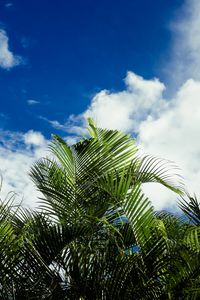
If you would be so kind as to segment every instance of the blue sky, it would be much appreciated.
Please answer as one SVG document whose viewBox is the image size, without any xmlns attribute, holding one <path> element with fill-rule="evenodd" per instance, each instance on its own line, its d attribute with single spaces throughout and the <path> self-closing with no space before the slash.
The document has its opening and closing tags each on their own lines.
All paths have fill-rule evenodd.
<svg viewBox="0 0 200 300">
<path fill-rule="evenodd" d="M 123 80 L 127 71 L 131 70 L 147 78 L 159 77 L 163 78 L 162 65 L 169 54 L 171 43 L 171 33 L 169 29 L 169 23 L 182 1 L 168 1 L 158 0 L 153 2 L 145 0 L 105 1 L 44 1 L 15 1 L 11 2 L 1 1 L 0 16 L 0 25 L 9 39 L 9 49 L 16 55 L 20 56 L 22 60 L 20 65 L 7 70 L 0 68 L 0 80 L 2 88 L 0 89 L 1 113 L 6 117 L 1 119 L 1 126 L 12 131 L 26 131 L 30 129 L 42 131 L 48 138 L 53 130 L 40 116 L 52 120 L 58 120 L 62 123 L 66 121 L 70 114 L 78 114 L 85 110 L 94 94 L 102 89 L 115 90 L 120 90 L 124 88 Z M 28 105 L 28 100 L 36 100 L 35 104 Z"/>
<path fill-rule="evenodd" d="M 4 180 L 2 190 L 3 197 L 10 190 L 23 193 L 25 204 L 32 205 L 35 200 L 29 194 L 36 195 L 33 187 L 27 178 L 27 173 L 32 163 L 41 156 L 46 155 L 45 150 L 52 133 L 58 133 L 70 143 L 75 142 L 80 135 L 84 133 L 87 117 L 91 116 L 99 126 L 120 129 L 137 137 L 138 144 L 145 152 L 174 161 L 179 166 L 191 193 L 199 191 L 200 171 L 199 164 L 200 142 L 198 141 L 200 113 L 200 4 L 198 0 L 151 1 L 147 0 L 57 1 L 38 0 L 32 1 L 2 1 L 0 3 L 0 122 L 0 170 Z M 161 190 L 154 191 L 154 186 L 150 185 L 146 190 L 157 209 L 176 206 L 174 198 Z"/>
</svg>

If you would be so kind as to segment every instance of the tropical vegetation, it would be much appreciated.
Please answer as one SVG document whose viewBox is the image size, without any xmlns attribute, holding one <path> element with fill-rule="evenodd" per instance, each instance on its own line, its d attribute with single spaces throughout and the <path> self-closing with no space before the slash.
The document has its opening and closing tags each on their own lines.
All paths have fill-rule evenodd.
<svg viewBox="0 0 200 300">
<path fill-rule="evenodd" d="M 118 131 L 97 128 L 89 119 L 89 135 L 70 147 L 60 136 L 54 136 L 50 146 L 51 156 L 37 161 L 30 170 L 30 175 L 41 195 L 39 208 L 32 210 L 14 204 L 14 198 L 9 197 L 0 204 L 0 299 L 57 299 L 106 299 L 200 299 L 200 209 L 197 198 L 187 195 L 181 182 L 174 181 L 173 172 L 173 164 L 151 156 L 142 156 L 138 154 L 138 148 L 135 141 L 132 137 Z M 149 182 L 160 184 L 180 195 L 179 206 L 182 211 L 178 216 L 168 212 L 156 212 L 141 187 Z"/>
</svg>

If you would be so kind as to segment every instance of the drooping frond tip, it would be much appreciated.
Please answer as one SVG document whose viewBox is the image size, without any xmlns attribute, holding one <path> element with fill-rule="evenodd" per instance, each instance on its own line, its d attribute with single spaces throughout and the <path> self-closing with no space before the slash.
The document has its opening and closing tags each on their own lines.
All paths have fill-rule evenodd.
<svg viewBox="0 0 200 300">
<path fill-rule="evenodd" d="M 96 138 L 97 136 L 97 130 L 96 125 L 93 119 L 89 117 L 87 120 L 88 120 L 88 126 L 87 128 L 89 133 L 91 137 Z"/>
</svg>

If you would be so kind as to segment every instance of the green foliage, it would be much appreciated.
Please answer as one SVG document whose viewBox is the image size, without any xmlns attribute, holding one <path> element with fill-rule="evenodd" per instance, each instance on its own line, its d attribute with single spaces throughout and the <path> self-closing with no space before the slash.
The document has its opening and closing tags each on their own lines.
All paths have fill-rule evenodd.
<svg viewBox="0 0 200 300">
<path fill-rule="evenodd" d="M 40 200 L 40 209 L 34 212 L 18 207 L 14 208 L 11 200 L 0 205 L 0 299 L 103 299 L 198 299 L 200 293 L 199 284 L 200 253 L 199 208 L 197 201 L 189 203 L 185 200 L 179 204 L 190 219 L 182 219 L 169 213 L 156 213 L 147 197 L 142 193 L 142 184 L 150 182 L 156 182 L 165 186 L 180 195 L 184 192 L 183 185 L 175 183 L 172 172 L 174 168 L 171 163 L 152 157 L 144 157 L 138 156 L 138 150 L 134 139 L 127 135 L 117 131 L 96 128 L 92 120 L 89 120 L 89 136 L 71 147 L 58 136 L 54 136 L 49 148 L 53 157 L 40 159 L 31 169 L 30 174 L 37 188 L 43 195 Z"/>
</svg>

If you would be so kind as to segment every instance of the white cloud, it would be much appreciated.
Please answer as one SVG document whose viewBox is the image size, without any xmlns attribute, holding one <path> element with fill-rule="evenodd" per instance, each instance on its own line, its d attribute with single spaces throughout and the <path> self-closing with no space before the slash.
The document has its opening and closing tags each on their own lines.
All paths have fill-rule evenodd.
<svg viewBox="0 0 200 300">
<path fill-rule="evenodd" d="M 41 103 L 39 101 L 32 99 L 28 99 L 27 101 L 28 105 L 35 105 Z"/>
<path fill-rule="evenodd" d="M 137 134 L 139 143 L 144 152 L 174 161 L 182 169 L 182 173 L 186 181 L 188 189 L 200 196 L 200 129 L 199 125 L 200 117 L 200 4 L 199 0 L 187 0 L 183 9 L 181 17 L 172 26 L 174 34 L 174 46 L 172 50 L 172 58 L 166 67 L 169 72 L 169 76 L 166 81 L 170 82 L 169 78 L 172 78 L 171 84 L 173 84 L 176 90 L 170 99 L 165 99 L 163 95 L 163 91 L 168 88 L 156 78 L 150 80 L 146 80 L 132 72 L 128 72 L 125 81 L 125 90 L 112 93 L 107 90 L 103 90 L 97 94 L 92 100 L 88 108 L 81 114 L 77 116 L 71 115 L 65 124 L 62 124 L 56 120 L 51 121 L 43 117 L 42 118 L 50 123 L 54 128 L 76 134 L 85 133 L 86 120 L 89 116 L 93 118 L 99 126 L 115 129 Z M 27 182 L 27 176 L 23 175 L 19 176 L 19 170 L 27 170 L 32 161 L 40 155 L 44 148 L 45 141 L 36 133 L 30 132 L 20 137 L 26 144 L 26 150 L 12 151 L 13 147 L 13 139 L 9 143 L 9 151 L 5 150 L 5 144 L 0 149 L 0 166 L 3 166 L 4 170 L 6 186 L 10 191 L 13 183 L 26 193 L 30 192 Z M 167 193 L 166 189 L 151 184 L 144 187 L 150 198 L 157 209 L 168 208 L 176 208 L 176 198 L 172 192 Z M 30 148 L 30 144 L 38 146 L 30 153 L 27 149 Z M 70 142 L 75 141 L 74 136 Z"/>
<path fill-rule="evenodd" d="M 182 169 L 182 174 L 184 177 L 188 190 L 192 193 L 194 192 L 200 195 L 200 142 L 199 138 L 200 132 L 199 124 L 200 116 L 200 81 L 195 81 L 190 79 L 181 87 L 175 97 L 171 100 L 167 111 L 162 112 L 158 118 L 153 118 L 142 121 L 140 125 L 138 138 L 142 149 L 149 153 L 175 161 L 178 166 Z M 174 198 L 167 193 L 163 193 L 160 196 L 160 192 L 156 189 L 156 194 L 151 190 L 152 199 L 154 197 L 154 203 L 158 208 L 170 206 L 173 204 Z M 147 189 L 151 189 L 151 187 L 147 187 Z"/>
<path fill-rule="evenodd" d="M 47 120 L 46 118 L 46 122 L 47 121 L 51 124 L 53 128 L 65 131 L 67 132 L 68 129 L 67 126 L 66 126 L 62 124 L 56 120 Z M 44 117 L 43 119 L 45 119 Z"/>
<path fill-rule="evenodd" d="M 166 66 L 168 73 L 168 78 L 166 79 L 174 90 L 178 90 L 169 102 L 168 110 L 161 112 L 158 118 L 144 120 L 140 125 L 139 136 L 142 147 L 147 151 L 154 154 L 174 160 L 180 166 L 190 193 L 196 193 L 200 199 L 200 143 L 199 139 L 200 131 L 199 123 L 200 119 L 200 4 L 199 0 L 186 0 L 182 8 L 177 16 L 178 19 L 174 22 L 171 27 L 174 37 L 174 44 L 172 50 L 172 59 Z M 156 194 L 153 187 L 147 187 L 152 198 L 157 199 L 156 204 L 158 208 L 175 205 L 175 203 L 170 195 L 165 192 L 160 192 L 156 187 Z"/>
<path fill-rule="evenodd" d="M 71 127 L 85 125 L 87 117 L 90 116 L 96 121 L 99 126 L 113 129 L 117 129 L 132 133 L 137 134 L 139 143 L 142 149 L 147 153 L 168 159 L 174 161 L 181 169 L 188 189 L 191 193 L 195 192 L 200 198 L 200 129 L 199 125 L 200 119 L 200 2 L 196 0 L 186 1 L 177 22 L 173 23 L 172 27 L 174 36 L 174 45 L 172 51 L 172 59 L 166 67 L 170 73 L 171 82 L 176 92 L 172 95 L 170 99 L 164 99 L 163 92 L 167 87 L 157 79 L 147 80 L 129 71 L 125 79 L 126 89 L 122 91 L 113 93 L 103 90 L 96 95 L 92 100 L 87 110 L 78 116 L 74 116 Z M 171 210 L 176 204 L 176 198 L 172 192 L 167 192 L 166 189 L 150 184 L 143 187 L 157 209 L 171 207 Z M 170 82 L 168 77 L 166 81 Z"/>
<path fill-rule="evenodd" d="M 44 136 L 39 132 L 35 132 L 32 130 L 28 131 L 25 135 L 24 133 L 24 141 L 26 145 L 38 146 L 42 146 L 45 145 L 46 142 Z"/>
<path fill-rule="evenodd" d="M 43 157 L 50 156 L 48 149 L 48 145 L 49 141 L 45 139 L 41 132 L 38 132 L 31 130 L 25 133 L 17 132 L 13 132 L 0 130 L 0 175 L 3 180 L 1 189 L 0 194 L 0 199 L 4 200 L 8 194 L 13 192 L 16 194 L 15 198 L 15 202 L 18 203 L 22 202 L 23 206 L 34 207 L 38 206 L 38 198 L 42 196 L 36 189 L 28 174 L 32 165 L 39 159 Z M 73 144 L 77 142 L 77 136 L 68 136 L 65 140 L 69 145 Z"/>
<path fill-rule="evenodd" d="M 184 83 L 188 78 L 192 78 L 196 80 L 200 80 L 200 16 L 200 0 L 186 0 L 182 8 L 177 15 L 177 19 L 170 25 L 173 35 L 173 45 L 171 53 L 171 62 L 167 64 L 166 68 L 168 72 L 169 82 L 177 88 L 179 85 Z"/>
<path fill-rule="evenodd" d="M 80 139 L 76 136 L 66 136 L 68 137 L 64 138 L 65 142 L 69 145 L 71 146 L 72 145 L 76 144 L 79 140 Z"/>
<path fill-rule="evenodd" d="M 130 132 L 137 131 L 138 125 L 142 119 L 148 115 L 157 115 L 162 108 L 163 110 L 166 106 L 166 104 L 162 99 L 162 93 L 165 87 L 158 79 L 146 80 L 132 72 L 128 72 L 126 78 L 125 77 L 126 88 L 124 91 L 112 93 L 106 90 L 101 91 L 93 98 L 91 103 L 89 107 L 81 116 L 84 122 L 90 116 L 94 119 L 99 126 L 108 128 L 121 130 Z"/>
<path fill-rule="evenodd" d="M 62 130 L 63 131 L 71 134 L 75 134 L 81 136 L 87 134 L 87 129 L 83 126 L 83 122 L 85 126 L 86 125 L 86 121 L 84 117 L 81 114 L 80 116 L 70 115 L 67 121 L 63 124 L 56 120 L 50 120 L 47 118 L 43 116 L 39 116 L 40 119 L 45 121 L 49 123 L 52 127 L 58 130 Z M 76 125 L 76 123 L 80 123 L 80 125 Z"/>
<path fill-rule="evenodd" d="M 126 90 L 116 93 L 111 93 L 103 91 L 99 93 L 93 98 L 90 107 L 82 115 L 83 119 L 91 115 L 96 120 L 99 126 L 110 128 L 116 128 L 131 133 L 137 133 L 139 145 L 144 152 L 174 161 L 181 169 L 178 173 L 183 175 L 188 188 L 191 193 L 195 192 L 200 195 L 200 142 L 199 138 L 200 132 L 199 124 L 200 118 L 200 81 L 190 79 L 186 81 L 172 99 L 165 100 L 162 94 L 165 88 L 163 84 L 156 79 L 150 80 L 145 80 L 141 77 L 133 73 L 129 72 L 125 81 L 127 85 Z M 172 192 L 168 192 L 161 187 L 155 187 L 155 183 L 144 187 L 145 190 L 157 209 L 175 206 L 176 197 Z"/>
<path fill-rule="evenodd" d="M 191 171 L 179 161 L 180 155 L 176 156 L 172 154 L 180 151 L 180 149 L 175 147 L 182 147 L 181 140 L 184 134 L 184 128 L 180 128 L 182 122 L 181 117 L 187 118 L 187 107 L 181 101 L 182 96 L 191 92 L 186 90 L 189 88 L 194 89 L 194 81 L 189 81 L 186 85 L 182 87 L 180 91 L 176 97 L 170 101 L 163 98 L 163 92 L 166 86 L 157 79 L 146 80 L 132 72 L 128 72 L 125 79 L 126 89 L 123 91 L 112 93 L 105 90 L 97 94 L 92 100 L 90 105 L 87 110 L 78 116 L 70 117 L 71 125 L 72 130 L 77 124 L 85 126 L 87 117 L 92 117 L 96 122 L 98 126 L 112 129 L 116 129 L 138 135 L 138 141 L 141 148 L 147 153 L 168 159 L 180 163 L 181 167 L 185 168 L 186 173 Z M 175 205 L 175 197 L 173 193 L 167 191 L 161 187 L 156 187 L 156 196 L 155 193 L 155 184 L 145 185 L 144 189 L 151 199 L 157 209 Z M 162 137 L 164 146 L 166 151 L 160 146 L 159 142 Z M 167 144 L 165 140 L 169 134 L 171 143 Z M 179 132 L 179 140 L 176 139 L 176 132 Z M 194 103 L 198 99 L 193 99 Z M 179 114 L 179 119 L 175 114 Z M 185 158 L 187 150 L 183 156 Z M 187 101 L 187 95 L 184 100 Z M 172 170 L 172 175 L 175 170 Z M 196 124 L 193 125 L 195 129 Z M 165 147 L 166 143 L 168 147 Z M 168 119 L 163 119 L 163 117 Z M 174 138 L 174 143 L 172 144 Z M 200 144 L 199 149 L 200 152 Z"/>
<path fill-rule="evenodd" d="M 8 41 L 9 41 L 6 32 L 2 29 L 0 29 L 0 67 L 8 70 L 22 63 L 22 58 L 19 56 L 15 55 L 11 52 L 9 48 Z"/>
<path fill-rule="evenodd" d="M 27 206 L 36 206 L 36 204 L 40 195 L 36 190 L 28 175 L 30 168 L 35 161 L 44 156 L 46 156 L 47 140 L 38 132 L 30 131 L 24 134 L 22 133 L 15 133 L 7 131 L 1 131 L 0 134 L 1 138 L 0 153 L 0 173 L 3 179 L 2 189 L 0 195 L 1 199 L 4 200 L 8 192 L 13 192 L 17 193 L 16 202 L 23 200 L 23 204 Z M 32 145 L 32 148 L 29 146 Z"/>
</svg>

